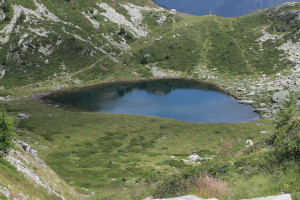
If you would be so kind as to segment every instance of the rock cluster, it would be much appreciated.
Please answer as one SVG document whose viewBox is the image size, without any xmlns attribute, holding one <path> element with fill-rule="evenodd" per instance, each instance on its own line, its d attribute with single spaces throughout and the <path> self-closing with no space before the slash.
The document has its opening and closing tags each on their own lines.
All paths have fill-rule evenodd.
<svg viewBox="0 0 300 200">
<path fill-rule="evenodd" d="M 28 119 L 29 117 L 29 115 L 23 114 L 18 114 L 18 117 L 22 119 Z"/>
<path fill-rule="evenodd" d="M 190 195 L 186 196 L 184 196 L 175 198 L 161 199 L 154 199 L 150 197 L 148 197 L 145 199 L 143 200 L 219 200 L 215 198 L 207 199 L 200 198 L 196 196 Z M 289 194 L 285 194 L 281 195 L 266 197 L 262 197 L 250 199 L 240 199 L 243 200 L 292 200 L 291 195 Z"/>
<path fill-rule="evenodd" d="M 203 160 L 210 160 L 214 158 L 214 155 L 209 156 L 205 155 L 206 156 L 202 157 L 196 154 L 191 154 L 193 155 L 188 156 L 188 160 L 184 159 L 181 159 L 182 162 L 188 162 L 193 163 L 200 164 L 200 161 Z"/>
<path fill-rule="evenodd" d="M 22 193 L 16 193 L 11 191 L 12 188 L 13 190 L 12 186 L 8 185 L 8 187 L 0 186 L 0 194 L 1 194 L 8 198 L 8 199 L 19 200 L 27 200 L 29 199 L 29 195 L 25 195 Z"/>
<path fill-rule="evenodd" d="M 0 194 L 2 194 L 8 198 L 10 198 L 11 195 L 9 190 L 5 187 L 0 186 Z"/>
<path fill-rule="evenodd" d="M 144 27 L 138 24 L 133 23 L 128 20 L 121 14 L 120 14 L 113 9 L 112 7 L 105 3 L 101 3 L 100 5 L 99 3 L 96 5 L 107 12 L 102 12 L 99 14 L 107 18 L 108 20 L 121 26 L 127 27 L 136 38 L 145 37 L 147 36 L 149 31 Z M 135 18 L 135 22 L 140 21 Z"/>
<path fill-rule="evenodd" d="M 14 142 L 18 145 L 25 151 L 29 153 L 34 156 L 38 155 L 37 154 L 37 150 L 36 150 L 32 148 L 31 147 L 30 145 L 20 140 L 15 139 L 15 140 Z"/>
</svg>

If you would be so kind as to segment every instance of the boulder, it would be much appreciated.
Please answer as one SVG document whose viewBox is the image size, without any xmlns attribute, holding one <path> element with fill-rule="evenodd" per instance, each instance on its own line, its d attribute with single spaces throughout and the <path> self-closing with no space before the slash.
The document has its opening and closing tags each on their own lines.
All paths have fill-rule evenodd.
<svg viewBox="0 0 300 200">
<path fill-rule="evenodd" d="M 248 96 L 252 96 L 256 94 L 254 91 L 251 91 L 251 92 L 246 95 Z"/>
<path fill-rule="evenodd" d="M 300 107 L 300 100 L 296 100 L 296 104 L 294 104 L 298 107 Z"/>
<path fill-rule="evenodd" d="M 240 100 L 239 103 L 246 104 L 251 104 L 255 102 L 252 100 Z"/>
<path fill-rule="evenodd" d="M 258 108 L 260 109 L 256 109 L 253 111 L 257 113 L 266 112 L 270 112 L 270 110 L 266 108 Z"/>
<path fill-rule="evenodd" d="M 189 161 L 196 162 L 200 157 L 197 155 L 191 155 L 187 158 L 189 158 Z"/>
<path fill-rule="evenodd" d="M 243 88 L 242 88 L 237 88 L 236 91 L 238 91 L 243 92 L 247 90 Z"/>
<path fill-rule="evenodd" d="M 11 195 L 9 190 L 5 187 L 0 186 L 0 194 L 4 195 L 5 197 L 10 198 Z"/>
<path fill-rule="evenodd" d="M 273 103 L 279 103 L 285 101 L 287 101 L 289 97 L 289 92 L 287 91 L 280 91 L 275 93 L 274 93 L 271 100 L 272 100 Z"/>
<path fill-rule="evenodd" d="M 0 11 L 0 21 L 1 21 L 5 20 L 5 16 L 6 17 L 4 12 L 1 10 Z"/>
<path fill-rule="evenodd" d="M 38 155 L 37 154 L 37 150 L 33 149 L 32 149 L 30 145 L 20 140 L 15 140 L 16 143 L 19 144 L 20 147 L 25 151 L 33 155 L 34 156 Z"/>
<path fill-rule="evenodd" d="M 17 140 L 17 141 L 20 145 L 21 148 L 25 151 L 29 152 L 31 148 L 29 147 L 31 146 L 26 143 L 20 140 Z"/>
<path fill-rule="evenodd" d="M 250 144 L 248 145 L 251 146 L 253 145 L 253 141 L 252 140 L 248 140 L 247 139 L 246 144 Z"/>
<path fill-rule="evenodd" d="M 23 114 L 18 114 L 18 117 L 22 119 L 28 119 L 29 117 L 29 115 Z"/>
</svg>

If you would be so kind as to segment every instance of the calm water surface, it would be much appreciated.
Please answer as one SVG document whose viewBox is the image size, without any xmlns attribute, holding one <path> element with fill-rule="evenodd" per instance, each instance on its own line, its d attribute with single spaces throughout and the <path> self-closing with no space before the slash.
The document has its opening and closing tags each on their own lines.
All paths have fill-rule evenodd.
<svg viewBox="0 0 300 200">
<path fill-rule="evenodd" d="M 143 82 L 129 83 L 116 83 L 92 88 L 88 88 L 64 93 L 50 97 L 50 100 L 89 111 L 120 114 L 131 114 L 149 116 L 153 116 L 172 119 L 189 122 L 229 123 L 234 122 L 246 122 L 258 120 L 259 116 L 250 105 L 239 104 L 237 100 L 230 96 L 219 91 L 215 88 L 211 86 L 201 84 L 197 82 L 184 80 L 173 79 L 169 80 L 160 80 Z"/>
<path fill-rule="evenodd" d="M 212 14 L 224 17 L 233 17 L 245 15 L 249 13 L 258 9 L 269 8 L 291 0 L 154 0 L 156 3 L 169 9 L 175 9 L 179 12 L 186 13 L 194 15 L 200 15 L 198 16 Z M 292 0 L 295 1 L 300 1 L 300 0 Z"/>
</svg>

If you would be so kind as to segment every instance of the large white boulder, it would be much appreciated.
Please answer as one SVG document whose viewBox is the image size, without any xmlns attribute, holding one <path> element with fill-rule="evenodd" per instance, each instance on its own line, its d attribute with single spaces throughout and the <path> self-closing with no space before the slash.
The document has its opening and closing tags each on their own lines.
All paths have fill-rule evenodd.
<svg viewBox="0 0 300 200">
<path fill-rule="evenodd" d="M 274 93 L 271 100 L 273 101 L 271 102 L 277 103 L 284 102 L 282 101 L 287 101 L 289 97 L 289 92 L 287 91 L 283 91 L 285 90 Z"/>
</svg>

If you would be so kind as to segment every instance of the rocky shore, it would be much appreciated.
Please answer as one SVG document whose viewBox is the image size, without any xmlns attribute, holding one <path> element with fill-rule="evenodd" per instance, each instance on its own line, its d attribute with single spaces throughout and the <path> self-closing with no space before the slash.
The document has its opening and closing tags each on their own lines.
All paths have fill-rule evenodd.
<svg viewBox="0 0 300 200">
<path fill-rule="evenodd" d="M 184 196 L 175 198 L 161 199 L 154 199 L 150 197 L 148 197 L 145 199 L 143 200 L 219 200 L 215 198 L 205 199 L 197 197 L 197 196 L 190 195 L 188 196 Z M 283 194 L 281 195 L 265 197 L 262 197 L 250 199 L 240 199 L 243 200 L 292 200 L 291 195 L 289 194 Z"/>
</svg>

